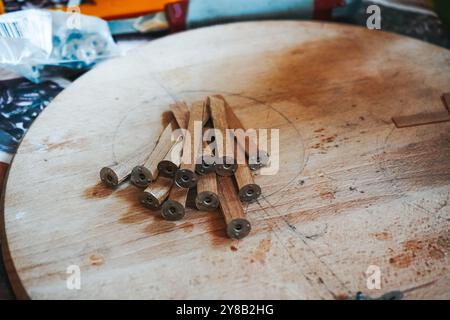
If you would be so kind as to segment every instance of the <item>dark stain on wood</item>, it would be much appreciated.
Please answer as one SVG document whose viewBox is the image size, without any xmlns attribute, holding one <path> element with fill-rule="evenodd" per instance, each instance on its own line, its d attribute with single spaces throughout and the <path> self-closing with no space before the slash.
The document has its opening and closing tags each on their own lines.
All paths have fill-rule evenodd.
<svg viewBox="0 0 450 320">
<path fill-rule="evenodd" d="M 385 231 L 381 232 L 372 234 L 372 236 L 378 240 L 383 241 L 392 240 L 392 236 L 389 232 Z"/>
<path fill-rule="evenodd" d="M 120 217 L 119 222 L 125 224 L 137 224 L 145 221 L 149 219 L 155 212 L 149 209 L 144 207 L 140 204 L 138 200 L 138 196 L 141 190 L 131 185 L 126 186 L 126 187 L 116 191 L 114 194 L 120 201 L 128 204 L 128 208 L 126 212 Z"/>
<path fill-rule="evenodd" d="M 194 228 L 194 224 L 190 222 L 186 222 L 182 224 L 178 227 L 181 229 L 186 233 L 188 233 L 192 232 Z"/>
<path fill-rule="evenodd" d="M 326 143 L 330 143 L 334 141 L 336 139 L 336 135 L 334 136 L 327 137 L 322 139 L 322 142 Z"/>
<path fill-rule="evenodd" d="M 115 190 L 106 186 L 101 182 L 99 182 L 96 184 L 86 189 L 83 193 L 83 197 L 87 199 L 96 199 L 105 198 L 111 195 L 114 191 Z"/>
<path fill-rule="evenodd" d="M 376 73 L 372 74 L 364 66 L 354 63 L 354 61 L 364 61 L 373 56 L 373 48 L 366 42 L 356 42 L 346 37 L 336 37 L 323 40 L 314 40 L 289 49 L 281 54 L 275 54 L 271 57 L 272 63 L 265 65 L 277 67 L 272 70 L 255 82 L 255 85 L 273 88 L 273 82 L 277 84 L 276 90 L 266 90 L 265 102 L 270 103 L 286 99 L 286 88 L 289 88 L 288 97 L 296 100 L 311 112 L 318 111 L 323 117 L 323 108 L 316 108 L 316 106 L 329 106 L 330 112 L 340 112 L 340 108 L 336 108 L 336 101 L 335 96 L 350 97 L 349 92 L 359 92 L 362 96 L 374 92 L 380 92 L 373 87 L 387 87 Z M 340 81 L 343 73 L 355 75 L 353 81 L 344 85 Z M 344 97 L 346 104 L 350 107 L 354 102 Z M 298 75 L 305 75 L 304 77 Z"/>
<path fill-rule="evenodd" d="M 335 300 L 347 300 L 351 298 L 348 295 L 348 294 L 343 293 L 339 293 L 334 295 Z"/>
<path fill-rule="evenodd" d="M 425 261 L 426 264 L 430 259 L 435 260 L 444 259 L 446 252 L 450 250 L 450 232 L 435 237 L 425 237 L 422 239 L 414 239 L 406 241 L 402 243 L 402 252 L 390 258 L 389 263 L 398 268 L 406 268 L 416 261 Z"/>
<path fill-rule="evenodd" d="M 167 221 L 162 219 L 158 220 L 157 220 L 145 227 L 144 232 L 152 236 L 169 232 L 177 228 L 177 226 L 176 222 Z"/>
<path fill-rule="evenodd" d="M 218 218 L 209 220 L 209 224 L 210 224 L 208 228 L 210 230 L 209 234 L 211 235 L 211 245 L 214 247 L 223 247 L 229 245 L 230 241 L 230 239 L 227 235 L 226 230 L 226 225 L 224 219 L 222 215 L 221 214 Z"/>
<path fill-rule="evenodd" d="M 389 261 L 390 264 L 398 268 L 406 268 L 410 266 L 412 261 L 412 257 L 407 253 L 402 253 L 400 254 L 390 258 Z"/>
<path fill-rule="evenodd" d="M 270 251 L 272 245 L 271 240 L 270 238 L 266 239 L 262 239 L 259 243 L 258 246 L 255 250 L 253 255 L 253 259 L 256 261 L 260 262 L 261 264 L 265 264 L 266 255 L 268 251 Z"/>
<path fill-rule="evenodd" d="M 85 138 L 81 138 L 76 140 L 74 140 L 67 137 L 65 139 L 60 142 L 55 142 L 51 143 L 49 138 L 44 139 L 43 143 L 46 147 L 47 150 L 50 151 L 66 149 L 81 150 L 85 148 L 88 142 L 89 141 Z"/>
<path fill-rule="evenodd" d="M 321 192 L 319 195 L 321 199 L 326 200 L 331 200 L 335 199 L 334 193 L 329 191 L 324 191 L 326 192 Z"/>
</svg>

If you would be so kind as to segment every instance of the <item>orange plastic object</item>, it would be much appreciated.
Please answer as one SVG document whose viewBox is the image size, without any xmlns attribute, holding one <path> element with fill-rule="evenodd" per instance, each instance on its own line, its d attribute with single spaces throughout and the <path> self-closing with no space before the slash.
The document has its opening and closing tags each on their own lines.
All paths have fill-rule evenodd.
<svg viewBox="0 0 450 320">
<path fill-rule="evenodd" d="M 96 0 L 91 4 L 81 4 L 79 7 L 82 14 L 97 16 L 107 20 L 116 19 L 135 17 L 147 14 L 149 13 L 163 11 L 166 4 L 167 4 L 179 1 L 180 0 L 130 0 L 126 1 L 120 0 Z"/>
</svg>

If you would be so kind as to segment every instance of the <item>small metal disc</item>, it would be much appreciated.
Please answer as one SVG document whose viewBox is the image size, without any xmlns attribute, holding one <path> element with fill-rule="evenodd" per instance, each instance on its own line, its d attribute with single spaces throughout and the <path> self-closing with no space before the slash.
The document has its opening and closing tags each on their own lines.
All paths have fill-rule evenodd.
<svg viewBox="0 0 450 320">
<path fill-rule="evenodd" d="M 241 218 L 238 218 L 233 220 L 228 224 L 227 229 L 227 233 L 230 238 L 239 239 L 241 239 L 248 235 L 251 229 L 251 226 L 249 221 L 245 219 Z"/>
<path fill-rule="evenodd" d="M 239 196 L 241 201 L 245 202 L 249 202 L 254 200 L 258 198 L 261 194 L 261 189 L 259 185 L 255 184 L 247 184 L 239 190 Z"/>
<path fill-rule="evenodd" d="M 179 220 L 183 218 L 185 214 L 185 208 L 179 202 L 172 200 L 168 199 L 170 200 L 165 201 L 162 206 L 161 209 L 161 213 L 162 217 L 166 220 L 173 221 Z"/>
<path fill-rule="evenodd" d="M 208 173 L 216 171 L 215 170 L 215 165 L 214 163 L 210 164 L 204 161 L 203 160 L 201 164 L 196 164 L 196 173 L 203 175 Z"/>
<path fill-rule="evenodd" d="M 140 203 L 145 207 L 152 209 L 158 209 L 160 205 L 159 200 L 151 194 L 147 192 L 143 192 L 139 194 L 138 198 Z"/>
<path fill-rule="evenodd" d="M 215 169 L 216 173 L 217 174 L 221 176 L 229 176 L 233 175 L 236 171 L 237 169 L 237 165 L 234 160 L 228 157 L 224 157 L 224 158 L 221 164 L 216 163 Z"/>
<path fill-rule="evenodd" d="M 198 178 L 196 174 L 190 170 L 186 169 L 181 169 L 176 172 L 175 177 L 175 182 L 179 187 L 186 188 L 190 188 L 194 187 L 197 183 Z"/>
<path fill-rule="evenodd" d="M 158 165 L 158 171 L 160 175 L 170 178 L 173 178 L 175 175 L 178 169 L 178 168 L 173 162 L 166 160 L 162 160 Z"/>
<path fill-rule="evenodd" d="M 248 165 L 250 169 L 254 171 L 257 170 L 262 167 L 268 165 L 268 164 L 270 160 L 269 154 L 266 152 L 261 152 L 259 155 L 255 156 L 249 156 L 248 161 Z"/>
<path fill-rule="evenodd" d="M 214 193 L 209 191 L 203 191 L 205 192 L 198 193 L 195 199 L 195 203 L 198 210 L 209 211 L 213 211 L 217 209 L 219 205 L 219 200 L 217 194 Z"/>
<path fill-rule="evenodd" d="M 117 175 L 111 168 L 107 167 L 103 167 L 100 172 L 100 177 L 102 182 L 106 185 L 110 187 L 116 187 L 118 184 L 118 179 Z"/>
<path fill-rule="evenodd" d="M 132 170 L 131 174 L 131 178 L 130 176 L 131 183 L 140 188 L 144 188 L 148 186 L 152 180 L 152 176 L 149 170 L 146 168 L 142 166 L 137 166 Z"/>
</svg>

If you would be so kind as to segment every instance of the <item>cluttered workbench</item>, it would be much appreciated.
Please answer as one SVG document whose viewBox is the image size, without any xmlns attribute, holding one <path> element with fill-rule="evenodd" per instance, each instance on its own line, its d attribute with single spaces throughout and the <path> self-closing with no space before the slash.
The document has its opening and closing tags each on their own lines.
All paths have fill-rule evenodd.
<svg viewBox="0 0 450 320">
<path fill-rule="evenodd" d="M 34 123 L 21 143 L 12 163 L 4 197 L 5 239 L 2 243 L 6 267 L 18 298 L 247 298 L 328 299 L 351 298 L 359 291 L 371 296 L 397 290 L 407 298 L 449 298 L 450 196 L 450 121 L 397 127 L 391 118 L 415 115 L 441 113 L 447 109 L 441 98 L 450 88 L 450 54 L 448 50 L 413 39 L 352 26 L 314 22 L 267 21 L 232 24 L 201 29 L 164 38 L 135 50 L 125 57 L 108 61 L 81 77 L 54 99 Z M 99 183 L 98 168 L 146 146 L 153 139 L 162 114 L 174 100 L 194 101 L 210 93 L 224 95 L 246 128 L 278 128 L 280 137 L 280 166 L 276 175 L 257 175 L 255 179 L 262 189 L 262 197 L 245 208 L 253 230 L 243 241 L 226 238 L 224 224 L 219 213 L 187 211 L 185 221 L 169 222 L 136 203 L 137 189 L 126 184 L 113 191 Z M 67 269 L 74 264 L 81 269 L 81 289 L 71 291 L 67 286 Z M 381 289 L 369 290 L 367 272 L 375 268 L 380 271 Z"/>
</svg>

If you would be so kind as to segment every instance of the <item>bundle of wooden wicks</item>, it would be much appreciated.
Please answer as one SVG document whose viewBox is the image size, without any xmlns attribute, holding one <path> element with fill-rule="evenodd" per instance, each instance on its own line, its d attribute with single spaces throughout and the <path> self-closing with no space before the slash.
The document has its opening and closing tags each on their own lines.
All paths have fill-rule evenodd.
<svg viewBox="0 0 450 320">
<path fill-rule="evenodd" d="M 103 167 L 100 172 L 100 178 L 108 187 L 115 187 L 129 178 L 132 184 L 144 190 L 139 194 L 138 200 L 143 206 L 155 210 L 160 210 L 163 218 L 167 220 L 179 220 L 184 217 L 190 188 L 196 188 L 195 206 L 200 210 L 213 211 L 219 208 L 223 215 L 227 226 L 228 237 L 239 239 L 248 235 L 251 229 L 251 224 L 245 216 L 242 203 L 256 200 L 261 195 L 261 187 L 254 182 L 251 170 L 256 170 L 267 163 L 269 159 L 267 152 L 258 148 L 257 142 L 249 137 L 240 142 L 229 129 L 243 129 L 241 123 L 223 97 L 219 96 L 209 96 L 203 101 L 193 102 L 190 112 L 185 102 L 178 102 L 170 106 L 173 118 L 160 134 L 155 147 L 146 154 L 131 157 L 115 165 Z M 204 141 L 203 134 L 209 127 L 214 127 L 208 141 Z M 200 138 L 195 136 L 195 128 L 200 124 L 202 129 Z M 238 152 L 244 152 L 244 161 L 236 162 Z M 250 154 L 249 149 L 256 150 L 257 157 Z M 232 141 L 232 148 L 226 148 L 225 143 Z M 221 139 L 216 139 L 219 134 Z"/>
</svg>

